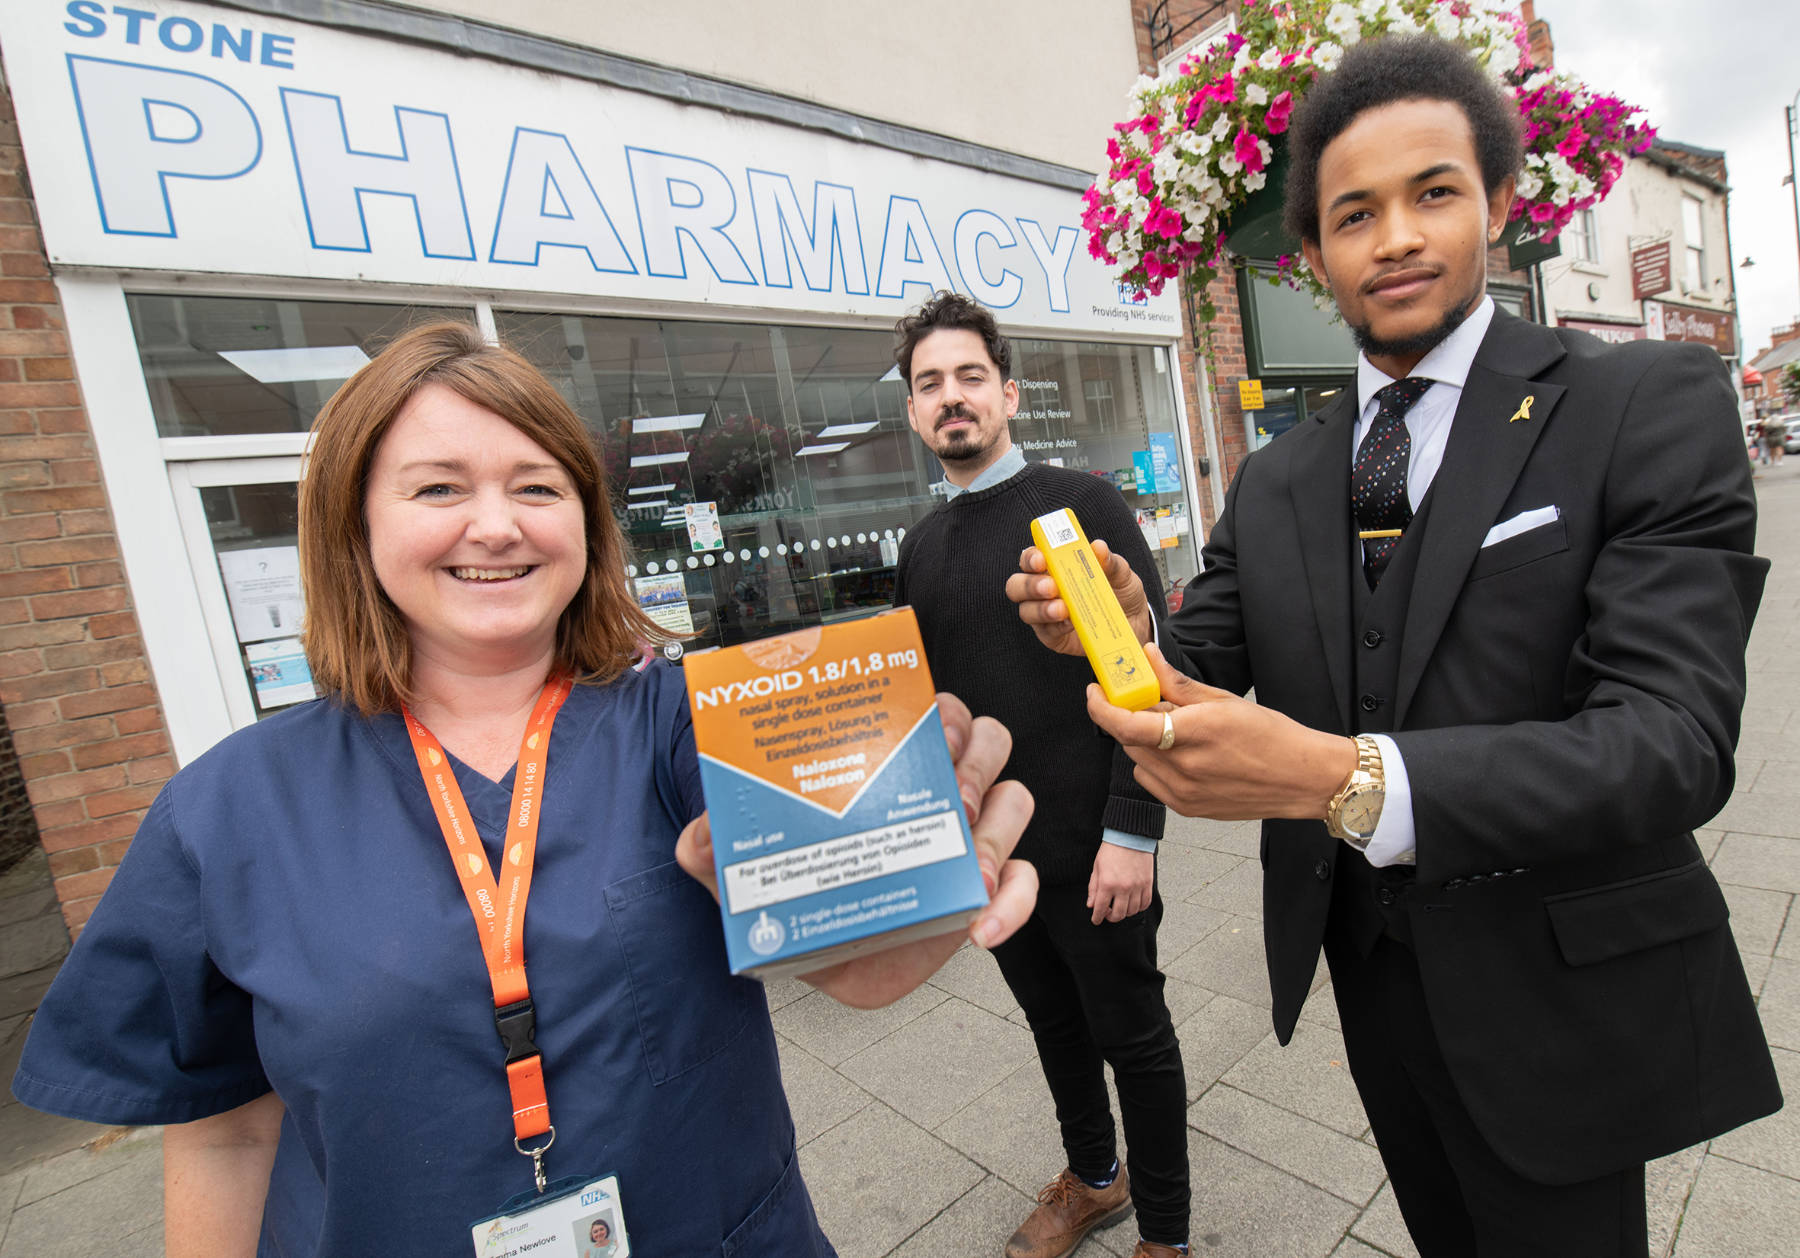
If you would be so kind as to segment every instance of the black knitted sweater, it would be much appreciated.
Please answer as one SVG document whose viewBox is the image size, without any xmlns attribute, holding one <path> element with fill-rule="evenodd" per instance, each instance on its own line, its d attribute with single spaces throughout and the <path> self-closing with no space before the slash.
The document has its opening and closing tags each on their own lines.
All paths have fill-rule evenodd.
<svg viewBox="0 0 1800 1258">
<path fill-rule="evenodd" d="M 1096 476 L 1044 464 L 1032 464 L 997 486 L 962 494 L 935 509 L 906 535 L 899 552 L 896 603 L 914 607 L 935 685 L 963 699 L 974 714 L 992 716 L 1010 729 L 1015 743 L 1004 776 L 1022 780 L 1036 799 L 1036 812 L 1014 854 L 1035 864 L 1045 886 L 1086 883 L 1105 828 L 1161 839 L 1165 808 L 1133 780 L 1131 759 L 1087 717 L 1084 688 L 1095 678 L 1085 657 L 1056 655 L 1040 644 L 1003 591 L 1023 549 L 1031 545 L 1030 520 L 1061 507 L 1072 508 L 1089 538 L 1104 540 L 1131 563 L 1148 591 L 1154 614 L 1161 618 L 1160 578 L 1134 516 L 1114 487 Z"/>
</svg>

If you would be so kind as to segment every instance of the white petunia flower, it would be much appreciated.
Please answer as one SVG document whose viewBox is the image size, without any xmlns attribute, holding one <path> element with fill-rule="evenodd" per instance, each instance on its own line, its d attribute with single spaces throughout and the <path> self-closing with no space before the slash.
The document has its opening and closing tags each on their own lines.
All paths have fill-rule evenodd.
<svg viewBox="0 0 1800 1258">
<path fill-rule="evenodd" d="M 1346 45 L 1354 44 L 1361 38 L 1362 18 L 1349 4 L 1339 3 L 1332 5 L 1323 22 L 1324 27 L 1339 41 Z"/>
</svg>

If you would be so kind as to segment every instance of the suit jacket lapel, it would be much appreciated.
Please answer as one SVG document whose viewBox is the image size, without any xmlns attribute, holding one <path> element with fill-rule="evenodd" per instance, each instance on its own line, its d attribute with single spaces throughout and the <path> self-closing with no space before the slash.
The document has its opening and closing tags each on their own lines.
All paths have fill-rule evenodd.
<svg viewBox="0 0 1800 1258">
<path fill-rule="evenodd" d="M 1409 599 L 1398 676 L 1395 725 L 1400 726 L 1488 529 L 1492 527 L 1563 392 L 1563 387 L 1532 379 L 1564 355 L 1561 343 L 1546 329 L 1498 311 L 1468 375 L 1441 464 L 1432 482 L 1433 506 L 1425 522 L 1417 569 Z M 1527 416 L 1519 413 L 1530 398 Z"/>
<path fill-rule="evenodd" d="M 1350 448 L 1356 413 L 1354 387 L 1346 388 L 1316 417 L 1321 429 L 1310 433 L 1297 450 L 1290 488 L 1301 546 L 1301 558 L 1342 729 L 1352 729 L 1349 706 L 1352 668 L 1350 656 L 1351 566 L 1346 530 L 1354 528 L 1349 504 Z"/>
</svg>

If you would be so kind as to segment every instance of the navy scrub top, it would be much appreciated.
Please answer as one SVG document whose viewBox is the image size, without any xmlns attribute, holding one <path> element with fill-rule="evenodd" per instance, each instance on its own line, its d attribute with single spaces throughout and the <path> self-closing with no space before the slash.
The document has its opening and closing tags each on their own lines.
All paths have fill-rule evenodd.
<svg viewBox="0 0 1800 1258">
<path fill-rule="evenodd" d="M 472 1254 L 469 1225 L 532 1186 L 531 1160 L 517 1153 L 489 982 L 473 924 L 399 716 L 362 717 L 321 699 L 240 730 L 177 775 L 154 801 L 115 878 L 37 1013 L 12 1088 L 26 1105 L 108 1124 L 166 1124 L 218 1114 L 275 1089 L 286 1107 L 262 1228 L 259 1255 Z M 680 671 L 658 662 L 604 686 L 575 686 L 553 729 L 525 950 L 556 1140 L 545 1161 L 551 1178 L 616 1173 L 633 1248 L 649 1255 L 831 1256 L 802 1181 L 762 985 L 729 976 L 717 906 L 671 859 L 678 830 L 704 806 Z M 512 790 L 452 759 L 470 811 L 496 865 Z"/>
</svg>

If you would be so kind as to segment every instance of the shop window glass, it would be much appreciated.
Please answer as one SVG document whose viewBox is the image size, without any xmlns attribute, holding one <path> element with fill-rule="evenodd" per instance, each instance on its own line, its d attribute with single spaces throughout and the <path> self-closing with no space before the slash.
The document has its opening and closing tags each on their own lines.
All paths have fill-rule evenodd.
<svg viewBox="0 0 1800 1258">
<path fill-rule="evenodd" d="M 1117 486 L 1132 509 L 1159 568 L 1164 592 L 1167 596 L 1198 570 L 1198 537 L 1185 505 L 1192 470 L 1179 455 L 1172 383 L 1165 350 L 1149 347 L 1015 338 L 1013 367 L 1021 398 L 1011 433 L 1029 461 L 1046 461 L 1100 476 Z"/>
<path fill-rule="evenodd" d="M 1245 412 L 1249 451 L 1255 452 L 1294 426 L 1300 418 L 1301 390 L 1293 388 L 1276 388 L 1265 386 L 1263 390 L 1264 408 Z"/>
<path fill-rule="evenodd" d="M 127 294 L 127 303 L 159 434 L 165 438 L 307 431 L 326 399 L 371 355 L 400 332 L 420 323 L 442 319 L 474 320 L 469 309 L 259 298 Z"/>
<path fill-rule="evenodd" d="M 1320 309 L 1310 292 L 1294 289 L 1272 281 L 1272 274 L 1246 267 L 1239 281 L 1240 298 L 1247 312 L 1246 328 L 1249 367 L 1258 376 L 1272 373 L 1305 374 L 1354 369 L 1358 352 L 1349 330 L 1332 309 Z"/>
<path fill-rule="evenodd" d="M 605 458 L 614 505 L 634 548 L 631 573 L 644 606 L 667 625 L 695 635 L 693 646 L 724 645 L 812 624 L 867 614 L 891 604 L 899 542 L 941 498 L 943 469 L 911 432 L 889 332 L 495 311 L 499 335 L 544 370 L 595 431 Z M 1197 569 L 1195 538 L 1185 512 L 1185 474 L 1175 441 L 1174 387 L 1161 349 L 1066 342 L 1014 341 L 1014 367 L 1023 399 L 1012 433 L 1030 460 L 1052 460 L 1108 476 L 1139 511 L 1170 583 Z"/>
</svg>

